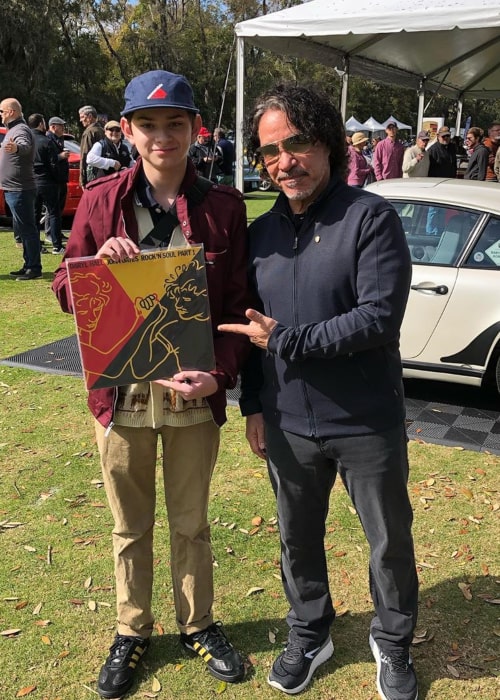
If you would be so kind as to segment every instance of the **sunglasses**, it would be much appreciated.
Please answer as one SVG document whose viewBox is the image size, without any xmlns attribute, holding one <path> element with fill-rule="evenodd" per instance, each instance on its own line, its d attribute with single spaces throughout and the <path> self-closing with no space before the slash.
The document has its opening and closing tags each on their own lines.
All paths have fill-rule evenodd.
<svg viewBox="0 0 500 700">
<path fill-rule="evenodd" d="M 107 129 L 108 131 L 117 133 L 121 131 L 121 129 L 116 127 L 112 127 L 114 128 L 109 128 Z"/>
<path fill-rule="evenodd" d="M 286 139 L 261 146 L 258 151 L 267 164 L 271 164 L 278 161 L 282 151 L 292 155 L 301 154 L 305 153 L 310 150 L 313 144 L 310 138 L 302 134 L 295 134 Z"/>
<path fill-rule="evenodd" d="M 449 134 L 441 134 L 441 136 L 440 134 L 441 138 L 451 138 L 451 135 Z"/>
</svg>

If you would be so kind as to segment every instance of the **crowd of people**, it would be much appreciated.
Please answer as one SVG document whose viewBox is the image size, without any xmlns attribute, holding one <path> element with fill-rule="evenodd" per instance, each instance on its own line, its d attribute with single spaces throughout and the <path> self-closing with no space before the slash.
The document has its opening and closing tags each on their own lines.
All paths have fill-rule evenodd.
<svg viewBox="0 0 500 700">
<path fill-rule="evenodd" d="M 430 132 L 423 130 L 418 133 L 414 143 L 406 144 L 397 138 L 397 124 L 393 121 L 386 126 L 386 138 L 373 138 L 371 142 L 365 132 L 357 132 L 348 137 L 349 163 L 347 184 L 363 188 L 372 181 L 404 177 L 438 177 L 455 178 L 459 176 L 465 179 L 494 182 L 500 181 L 500 123 L 495 122 L 490 125 L 486 138 L 483 130 L 478 127 L 471 127 L 467 130 L 464 141 L 458 135 L 453 136 L 448 126 L 441 126 L 433 139 Z M 461 161 L 466 162 L 466 168 L 461 170 L 459 166 Z"/>
<path fill-rule="evenodd" d="M 330 630 L 335 619 L 324 541 L 330 494 L 337 478 L 341 479 L 353 503 L 370 548 L 369 585 L 375 611 L 367 638 L 375 661 L 378 693 L 383 700 L 417 700 L 418 684 L 410 652 L 418 611 L 418 588 L 412 534 L 412 511 L 407 490 L 409 472 L 399 336 L 411 280 L 411 261 L 399 217 L 390 203 L 363 188 L 370 179 L 423 176 L 456 177 L 457 151 L 448 127 L 439 128 L 434 144 L 425 130 L 406 149 L 397 138 L 397 123 L 388 123 L 385 137 L 370 151 L 366 134 L 354 132 L 347 147 L 342 117 L 326 95 L 309 87 L 277 85 L 257 98 L 249 119 L 250 151 L 257 154 L 280 192 L 272 208 L 247 227 L 243 196 L 232 186 L 234 149 L 223 130 L 205 128 L 186 77 L 158 69 L 134 77 L 126 87 L 120 121 L 111 119 L 102 128 L 92 105 L 78 110 L 82 126 L 80 180 L 84 190 L 62 261 L 51 285 L 64 312 L 74 313 L 66 259 L 92 256 L 117 262 L 134 259 L 142 249 L 204 245 L 215 360 L 214 370 L 182 369 L 169 378 L 88 392 L 88 405 L 93 417 L 105 489 L 114 522 L 113 535 L 117 621 L 116 632 L 96 683 L 102 698 L 120 698 L 130 690 L 153 634 L 153 541 L 157 452 L 161 441 L 164 490 L 170 534 L 170 569 L 180 645 L 203 659 L 209 672 L 220 681 L 237 682 L 246 678 L 245 658 L 232 644 L 213 612 L 214 588 L 208 507 L 210 484 L 226 414 L 226 393 L 241 375 L 241 407 L 250 449 L 266 462 L 278 512 L 283 589 L 289 605 L 287 645 L 274 661 L 267 680 L 272 687 L 290 696 L 303 691 L 335 651 Z M 64 147 L 64 120 L 35 114 L 24 120 L 20 103 L 11 98 L 1 101 L 0 112 L 9 130 L 0 153 L 0 180 L 23 246 L 24 266 L 13 274 L 19 280 L 41 277 L 40 239 L 36 213 L 37 201 L 47 206 L 49 231 L 55 252 L 61 253 L 60 216 L 67 180 L 68 154 Z M 485 140 L 480 129 L 469 128 L 465 143 L 470 155 L 466 178 L 500 179 L 495 157 L 500 139 L 500 124 L 492 124 Z"/>
</svg>

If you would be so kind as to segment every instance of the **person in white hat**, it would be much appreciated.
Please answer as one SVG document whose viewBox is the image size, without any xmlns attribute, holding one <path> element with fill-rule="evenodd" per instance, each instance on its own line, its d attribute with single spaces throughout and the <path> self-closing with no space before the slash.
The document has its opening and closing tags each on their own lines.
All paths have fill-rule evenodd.
<svg viewBox="0 0 500 700">
<path fill-rule="evenodd" d="M 106 123 L 104 128 L 105 132 L 105 137 L 96 142 L 92 147 L 87 156 L 87 182 L 106 175 L 112 174 L 124 168 L 131 167 L 135 162 L 131 155 L 130 149 L 123 140 L 121 127 L 119 122 L 115 120 L 111 120 Z"/>
</svg>

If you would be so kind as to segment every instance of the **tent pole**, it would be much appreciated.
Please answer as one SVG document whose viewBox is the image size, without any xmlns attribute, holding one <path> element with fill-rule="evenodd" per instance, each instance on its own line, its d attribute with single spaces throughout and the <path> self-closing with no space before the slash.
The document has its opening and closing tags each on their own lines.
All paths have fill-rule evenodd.
<svg viewBox="0 0 500 700">
<path fill-rule="evenodd" d="M 416 126 L 417 134 L 422 128 L 424 113 L 424 107 L 425 93 L 424 82 L 421 82 L 418 92 L 418 107 L 417 124 Z"/>
<path fill-rule="evenodd" d="M 345 124 L 346 119 L 347 105 L 348 84 L 349 76 L 348 70 L 346 70 L 341 78 L 341 92 L 340 109 L 342 120 Z"/>
<path fill-rule="evenodd" d="M 463 98 L 464 97 L 460 96 L 457 101 L 457 112 L 455 128 L 456 130 L 456 135 L 460 137 L 460 129 L 463 107 Z"/>
<path fill-rule="evenodd" d="M 235 155 L 236 159 L 235 166 L 235 187 L 242 192 L 244 191 L 243 158 L 243 130 L 244 108 L 244 41 L 243 37 L 237 37 L 236 44 L 236 119 L 235 142 L 236 151 Z"/>
</svg>

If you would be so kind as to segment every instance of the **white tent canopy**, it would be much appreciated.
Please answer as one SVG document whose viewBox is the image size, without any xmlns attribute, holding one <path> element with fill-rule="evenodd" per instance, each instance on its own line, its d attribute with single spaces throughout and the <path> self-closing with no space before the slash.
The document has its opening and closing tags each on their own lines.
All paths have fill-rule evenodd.
<svg viewBox="0 0 500 700">
<path fill-rule="evenodd" d="M 342 110 L 345 115 L 348 75 L 352 73 L 381 82 L 415 88 L 419 93 L 419 114 L 416 127 L 420 128 L 423 118 L 425 90 L 438 91 L 459 99 L 459 122 L 463 96 L 482 98 L 500 98 L 500 8 L 497 0 L 415 0 L 408 5 L 398 0 L 373 0 L 369 3 L 352 0 L 313 0 L 291 8 L 245 21 L 236 25 L 237 48 L 237 152 L 243 148 L 238 142 L 243 122 L 244 40 L 280 55 L 296 56 L 337 68 L 343 84 Z"/>
<path fill-rule="evenodd" d="M 354 116 L 351 116 L 345 123 L 345 127 L 346 131 L 351 131 L 353 132 L 366 130 L 363 124 L 357 120 Z"/>
<path fill-rule="evenodd" d="M 381 131 L 385 131 L 385 127 L 371 116 L 363 124 L 363 129 L 371 132 Z"/>
<path fill-rule="evenodd" d="M 391 115 L 382 123 L 382 127 L 385 131 L 385 129 L 389 123 L 395 123 L 398 129 L 401 130 L 412 130 L 412 127 L 398 120 L 394 117 Z"/>
</svg>

